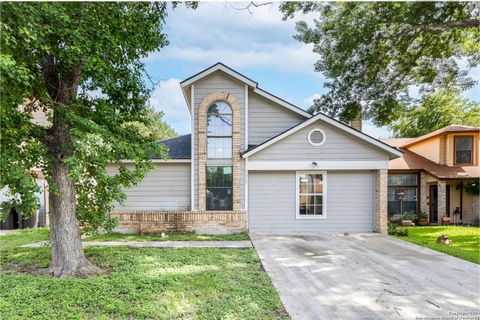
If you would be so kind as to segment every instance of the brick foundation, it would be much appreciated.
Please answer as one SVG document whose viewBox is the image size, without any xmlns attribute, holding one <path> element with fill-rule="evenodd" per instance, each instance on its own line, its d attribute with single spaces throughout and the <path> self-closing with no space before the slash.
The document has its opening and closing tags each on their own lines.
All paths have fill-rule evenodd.
<svg viewBox="0 0 480 320">
<path fill-rule="evenodd" d="M 193 232 L 206 234 L 243 232 L 247 230 L 247 215 L 245 210 L 234 210 L 232 211 L 146 211 L 122 212 L 111 212 L 110 216 L 118 219 L 117 231 L 122 232 L 129 233 L 152 234 L 164 232 L 169 233 L 176 233 Z"/>
</svg>

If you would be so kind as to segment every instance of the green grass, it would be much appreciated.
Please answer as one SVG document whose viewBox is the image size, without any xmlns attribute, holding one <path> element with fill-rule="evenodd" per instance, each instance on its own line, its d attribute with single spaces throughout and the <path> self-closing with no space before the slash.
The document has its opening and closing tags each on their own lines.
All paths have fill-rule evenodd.
<svg viewBox="0 0 480 320">
<path fill-rule="evenodd" d="M 466 260 L 479 264 L 480 264 L 480 228 L 476 227 L 448 226 L 433 226 L 429 227 L 414 227 L 408 228 L 410 234 L 406 237 L 395 237 L 404 240 L 441 252 Z M 436 239 L 444 233 L 448 234 L 450 240 L 452 240 L 452 244 L 448 246 L 436 243 Z"/>
<path fill-rule="evenodd" d="M 277 293 L 273 287 L 268 276 L 262 269 L 257 255 L 254 249 L 227 249 L 203 248 L 177 249 L 110 247 L 98 247 L 92 246 L 85 249 L 87 256 L 94 264 L 109 272 L 91 278 L 83 279 L 70 278 L 60 279 L 42 275 L 35 276 L 7 271 L 0 271 L 0 308 L 3 319 L 288 319 Z M 30 248 L 19 248 L 18 245 L 48 239 L 48 231 L 44 229 L 23 231 L 0 238 L 0 248 L 1 262 L 4 269 L 13 264 L 34 267 L 48 267 L 50 256 L 50 247 Z"/>
<path fill-rule="evenodd" d="M 211 241 L 224 240 L 229 241 L 248 240 L 250 239 L 247 233 L 224 234 L 212 235 L 190 234 L 166 234 L 164 238 L 159 235 L 145 235 L 129 234 L 111 233 L 109 234 L 101 234 L 88 237 L 83 241 L 192 241 L 196 240 L 205 241 Z"/>
</svg>

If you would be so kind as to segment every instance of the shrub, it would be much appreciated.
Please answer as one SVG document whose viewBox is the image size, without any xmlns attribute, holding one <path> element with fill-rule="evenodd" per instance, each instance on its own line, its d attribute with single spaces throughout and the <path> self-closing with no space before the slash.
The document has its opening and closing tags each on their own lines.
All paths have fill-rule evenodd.
<svg viewBox="0 0 480 320">
<path fill-rule="evenodd" d="M 408 229 L 399 229 L 393 224 L 389 224 L 388 227 L 388 234 L 394 236 L 402 236 L 404 237 L 409 235 L 409 233 Z"/>
<path fill-rule="evenodd" d="M 428 214 L 424 211 L 419 211 L 417 214 L 417 218 L 420 219 L 426 219 L 428 218 Z"/>
<path fill-rule="evenodd" d="M 402 220 L 407 220 L 416 221 L 418 218 L 417 214 L 416 214 L 413 212 L 408 212 L 403 215 Z"/>
</svg>

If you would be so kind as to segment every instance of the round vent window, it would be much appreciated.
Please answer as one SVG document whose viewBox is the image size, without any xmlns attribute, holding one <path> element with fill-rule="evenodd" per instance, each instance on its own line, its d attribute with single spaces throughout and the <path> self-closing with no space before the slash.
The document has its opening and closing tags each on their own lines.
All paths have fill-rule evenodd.
<svg viewBox="0 0 480 320">
<path fill-rule="evenodd" d="M 320 128 L 316 128 L 312 130 L 311 130 L 308 135 L 308 140 L 311 145 L 315 146 L 319 146 L 323 144 L 325 142 L 326 136 L 323 130 L 319 129 Z"/>
</svg>

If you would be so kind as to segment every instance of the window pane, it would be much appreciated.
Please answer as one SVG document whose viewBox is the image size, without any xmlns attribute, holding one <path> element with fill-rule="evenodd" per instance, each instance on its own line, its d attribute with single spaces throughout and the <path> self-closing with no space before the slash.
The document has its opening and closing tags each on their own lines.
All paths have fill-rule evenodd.
<svg viewBox="0 0 480 320">
<path fill-rule="evenodd" d="M 472 137 L 468 136 L 462 137 L 463 136 L 458 136 L 456 137 L 455 138 L 455 146 L 456 150 L 472 150 Z"/>
<path fill-rule="evenodd" d="M 208 146 L 207 149 L 207 154 L 208 158 L 231 158 L 232 156 L 232 138 L 208 138 L 207 141 Z"/>
<path fill-rule="evenodd" d="M 388 213 L 398 214 L 408 212 L 418 212 L 417 204 L 417 200 L 418 188 L 394 188 L 388 187 Z"/>
<path fill-rule="evenodd" d="M 299 215 L 323 215 L 323 178 L 322 174 L 298 174 L 299 194 Z"/>
<path fill-rule="evenodd" d="M 232 114 L 232 111 L 230 107 L 226 102 L 220 101 L 216 101 L 210 106 L 207 112 L 207 113 L 226 114 Z"/>
<path fill-rule="evenodd" d="M 207 121 L 207 136 L 232 136 L 232 115 L 231 115 L 208 114 Z"/>
<path fill-rule="evenodd" d="M 463 163 L 468 164 L 472 162 L 471 159 L 471 151 L 456 151 L 456 163 L 462 164 Z"/>
<path fill-rule="evenodd" d="M 233 205 L 232 197 L 233 191 L 232 193 L 232 188 L 207 188 L 207 210 L 232 210 L 232 203 Z"/>
<path fill-rule="evenodd" d="M 207 196 L 207 210 L 232 210 L 233 203 L 232 198 L 233 191 L 232 186 L 232 166 L 206 166 Z"/>
<path fill-rule="evenodd" d="M 417 185 L 417 180 L 418 176 L 415 172 L 414 174 L 389 174 L 388 179 L 388 184 L 391 185 Z"/>
</svg>

